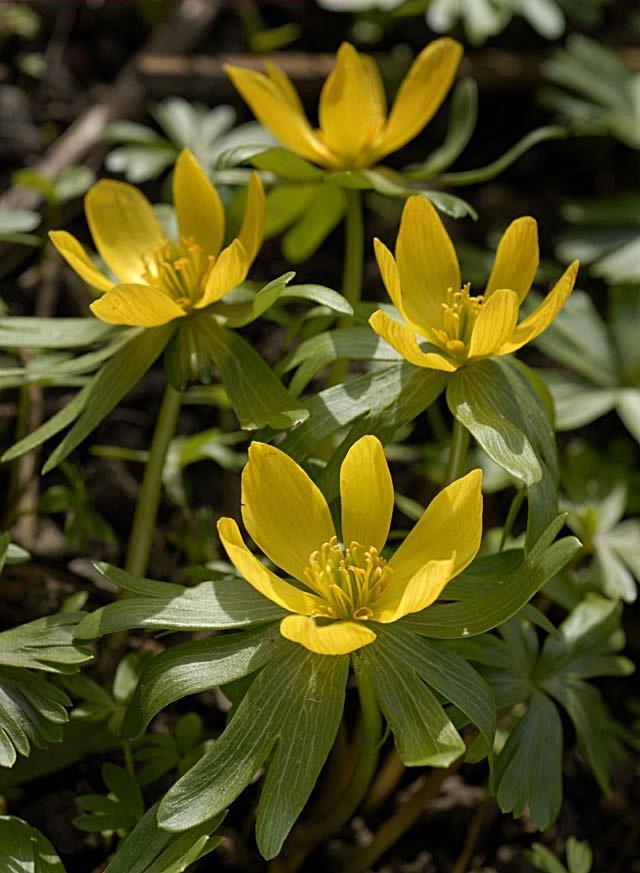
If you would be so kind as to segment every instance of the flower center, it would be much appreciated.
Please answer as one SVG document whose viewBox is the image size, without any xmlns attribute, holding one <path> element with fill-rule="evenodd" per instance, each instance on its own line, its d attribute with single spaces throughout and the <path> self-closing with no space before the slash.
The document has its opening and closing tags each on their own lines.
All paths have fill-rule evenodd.
<svg viewBox="0 0 640 873">
<path fill-rule="evenodd" d="M 215 262 L 215 258 L 205 253 L 201 246 L 191 237 L 182 237 L 179 242 L 166 240 L 149 256 L 143 258 L 144 271 L 143 278 L 148 284 L 158 288 L 170 296 L 185 309 L 190 309 L 201 297 L 211 270 Z"/>
<path fill-rule="evenodd" d="M 442 347 L 454 355 L 464 355 L 471 338 L 472 331 L 484 300 L 483 295 L 471 296 L 470 291 L 470 283 L 466 283 L 461 290 L 455 291 L 450 287 L 447 292 L 447 302 L 441 304 L 443 316 L 443 329 L 435 331 L 436 336 Z"/>
<path fill-rule="evenodd" d="M 312 553 L 305 571 L 305 577 L 310 587 L 324 600 L 324 604 L 316 613 L 320 616 L 365 620 L 371 617 L 373 613 L 370 606 L 388 588 L 393 572 L 374 547 L 367 547 L 352 541 L 347 549 L 334 537 L 328 542 L 323 544 L 319 550 Z"/>
</svg>

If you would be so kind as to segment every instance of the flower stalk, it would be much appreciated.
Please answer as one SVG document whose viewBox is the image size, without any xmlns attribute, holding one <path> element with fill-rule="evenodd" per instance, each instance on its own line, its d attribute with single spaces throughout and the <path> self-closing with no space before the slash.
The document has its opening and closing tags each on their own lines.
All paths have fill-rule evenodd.
<svg viewBox="0 0 640 873">
<path fill-rule="evenodd" d="M 126 558 L 125 569 L 133 575 L 144 576 L 147 570 L 162 487 L 162 474 L 169 446 L 175 432 L 181 403 L 181 394 L 168 384 L 165 391 L 156 424 L 151 446 L 137 503 Z"/>
<path fill-rule="evenodd" d="M 458 419 L 454 418 L 449 452 L 449 456 L 443 485 L 446 486 L 462 476 L 465 467 L 468 451 L 470 435 L 469 431 L 460 423 Z"/>
</svg>

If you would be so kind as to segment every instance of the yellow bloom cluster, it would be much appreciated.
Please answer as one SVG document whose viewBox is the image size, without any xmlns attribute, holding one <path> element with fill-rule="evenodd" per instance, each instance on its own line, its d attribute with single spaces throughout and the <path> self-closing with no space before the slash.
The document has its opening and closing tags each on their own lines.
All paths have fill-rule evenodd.
<svg viewBox="0 0 640 873">
<path fill-rule="evenodd" d="M 118 280 L 114 282 L 94 264 L 79 241 L 66 231 L 50 232 L 52 242 L 74 270 L 89 284 L 105 293 L 90 306 L 96 317 L 108 323 L 148 327 L 161 325 L 216 302 L 245 279 L 263 239 L 266 214 L 265 194 L 259 175 L 255 172 L 250 179 L 246 211 L 239 236 L 224 249 L 225 215 L 218 193 L 193 155 L 185 148 L 177 158 L 173 180 L 173 197 L 177 215 L 179 241 L 169 241 L 148 200 L 134 186 L 114 180 L 102 180 L 91 188 L 85 197 L 85 211 L 95 245 L 102 259 Z"/>
<path fill-rule="evenodd" d="M 281 635 L 319 654 L 346 654 L 375 640 L 375 623 L 393 623 L 408 614 L 423 610 L 435 601 L 449 581 L 471 563 L 480 546 L 482 530 L 481 470 L 475 470 L 440 491 L 388 562 L 380 556 L 388 537 L 394 503 L 394 488 L 381 443 L 372 435 L 359 439 L 348 452 L 340 469 L 341 537 L 337 535 L 327 502 L 318 487 L 295 461 L 275 447 L 254 441 L 249 449 L 249 461 L 242 474 L 242 517 L 248 533 L 268 558 L 297 582 L 287 582 L 270 570 L 249 551 L 233 518 L 222 518 L 217 525 L 221 540 L 233 565 L 254 588 L 290 613 L 280 621 Z"/>
</svg>

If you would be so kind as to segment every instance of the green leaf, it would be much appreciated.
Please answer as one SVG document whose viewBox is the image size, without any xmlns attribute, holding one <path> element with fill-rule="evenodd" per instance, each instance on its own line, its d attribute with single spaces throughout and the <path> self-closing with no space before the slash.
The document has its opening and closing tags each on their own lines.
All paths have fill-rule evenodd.
<svg viewBox="0 0 640 873">
<path fill-rule="evenodd" d="M 494 361 L 489 359 L 458 370 L 452 375 L 447 388 L 447 401 L 451 412 L 458 421 L 467 428 L 490 457 L 500 466 L 530 486 L 542 477 L 540 462 L 522 425 L 522 415 L 518 403 L 519 398 L 513 396 L 512 387 L 504 377 L 504 373 Z"/>
<path fill-rule="evenodd" d="M 279 655 L 284 648 L 284 641 L 275 624 L 239 633 L 204 639 L 173 646 L 147 662 L 143 670 L 135 692 L 129 704 L 122 729 L 123 734 L 133 739 L 139 737 L 152 719 L 161 709 L 186 696 L 199 693 L 246 676 L 263 667 L 270 659 Z"/>
<path fill-rule="evenodd" d="M 209 354 L 220 372 L 221 378 L 242 428 L 248 430 L 254 430 L 267 425 L 277 430 L 287 429 L 304 421 L 310 416 L 308 410 L 284 388 L 271 369 L 251 346 L 235 332 L 227 330 L 218 324 L 214 318 L 201 316 L 197 319 L 198 328 L 208 345 Z"/>
<path fill-rule="evenodd" d="M 71 705 L 71 701 L 64 693 L 37 674 L 20 668 L 1 666 L 0 671 L 0 767 L 12 767 L 15 763 L 18 755 L 29 756 L 32 744 L 44 749 L 51 743 L 60 742 L 62 738 L 62 725 L 69 720 L 66 708 Z"/>
<path fill-rule="evenodd" d="M 0 867 L 4 868 L 2 873 L 65 873 L 65 869 L 59 857 L 50 842 L 37 830 L 21 819 L 10 816 L 0 816 Z"/>
<path fill-rule="evenodd" d="M 312 452 L 317 443 L 366 414 L 374 416 L 384 414 L 387 419 L 398 425 L 412 420 L 438 397 L 447 383 L 447 374 L 412 366 L 403 362 L 371 373 L 366 373 L 346 380 L 343 384 L 331 387 L 305 400 L 305 404 L 310 414 L 308 421 L 286 436 L 280 447 L 297 460 L 301 460 Z"/>
<path fill-rule="evenodd" d="M 36 212 L 28 210 L 18 209 L 13 210 L 4 210 L 0 215 L 0 238 L 4 238 L 12 236 L 16 234 L 28 233 L 36 229 L 39 225 L 41 221 L 41 216 Z"/>
<path fill-rule="evenodd" d="M 91 658 L 91 652 L 74 644 L 74 634 L 85 613 L 68 612 L 45 617 L 13 628 L 0 634 L 0 665 L 29 668 L 57 673 L 65 673 L 76 672 L 78 664 L 85 662 Z"/>
<path fill-rule="evenodd" d="M 271 172 L 285 179 L 303 182 L 313 181 L 322 179 L 324 172 L 300 156 L 282 147 L 272 147 L 252 156 L 249 160 L 256 168 Z"/>
<path fill-rule="evenodd" d="M 244 302 L 227 302 L 223 300 L 211 307 L 210 311 L 223 318 L 225 326 L 237 328 L 250 324 L 279 301 L 296 300 L 305 300 L 314 302 L 342 314 L 353 315 L 353 310 L 342 294 L 324 286 L 309 284 L 287 286 L 296 273 L 290 272 L 264 286 L 255 296 Z"/>
<path fill-rule="evenodd" d="M 604 387 L 614 387 L 618 381 L 616 352 L 606 328 L 589 295 L 579 290 L 574 290 L 562 310 L 547 329 L 533 342 L 550 357 L 567 366 L 597 385 Z M 532 307 L 541 300 L 536 294 L 531 299 Z"/>
<path fill-rule="evenodd" d="M 185 630 L 224 629 L 241 627 L 275 620 L 283 616 L 283 610 L 271 601 L 261 595 L 250 585 L 243 580 L 232 577 L 203 582 L 191 588 L 179 585 L 136 577 L 107 564 L 95 564 L 98 571 L 125 590 L 138 596 L 112 603 L 86 616 L 77 628 L 76 637 L 81 640 L 90 640 L 106 634 L 133 628 Z"/>
<path fill-rule="evenodd" d="M 574 430 L 601 417 L 615 407 L 619 390 L 605 387 L 595 386 L 590 382 L 586 382 L 581 378 L 550 370 L 541 370 L 540 373 L 549 387 L 553 398 L 555 413 L 555 426 L 558 431 Z"/>
<path fill-rule="evenodd" d="M 456 195 L 446 192 L 434 190 L 423 190 L 414 193 L 419 193 L 427 197 L 439 211 L 445 214 L 457 219 L 469 217 L 475 221 L 478 217 L 476 210 L 466 201 Z"/>
<path fill-rule="evenodd" d="M 85 407 L 91 392 L 91 383 L 80 391 L 54 415 L 38 428 L 7 450 L 2 456 L 2 462 L 11 461 L 30 451 L 61 431 L 75 421 L 80 415 Z"/>
<path fill-rule="evenodd" d="M 429 690 L 416 671 L 399 658 L 387 640 L 378 636 L 373 643 L 357 651 L 354 656 L 359 667 L 365 671 L 373 687 L 377 700 L 394 737 L 396 747 L 402 761 L 408 766 L 419 766 L 446 767 L 465 752 L 465 743 L 433 693 Z"/>
<path fill-rule="evenodd" d="M 114 408 L 127 393 L 137 384 L 161 353 L 175 329 L 175 325 L 171 323 L 160 327 L 147 329 L 135 337 L 115 354 L 99 371 L 89 383 L 81 412 L 75 423 L 49 458 L 43 468 L 43 475 L 51 471 L 77 447 Z"/>
<path fill-rule="evenodd" d="M 478 88 L 474 80 L 470 78 L 465 78 L 456 85 L 451 101 L 449 124 L 445 141 L 429 155 L 420 168 L 408 173 L 411 178 L 425 179 L 435 176 L 450 166 L 464 150 L 468 143 L 476 126 L 478 105 Z"/>
<path fill-rule="evenodd" d="M 525 856 L 533 866 L 542 873 L 567 873 L 566 868 L 556 858 L 550 850 L 539 843 L 533 843 L 531 850 L 525 851 Z"/>
<path fill-rule="evenodd" d="M 224 814 L 219 815 L 197 827 L 180 834 L 172 834 L 159 828 L 157 821 L 158 802 L 146 812 L 146 813 L 134 829 L 119 847 L 114 859 L 109 864 L 104 873 L 181 873 L 197 860 L 207 855 L 219 845 L 221 838 L 213 835 L 222 822 Z"/>
<path fill-rule="evenodd" d="M 0 320 L 0 346 L 5 348 L 48 349 L 69 349 L 87 346 L 100 341 L 119 329 L 96 318 L 39 318 L 11 316 Z"/>
<path fill-rule="evenodd" d="M 560 809 L 562 794 L 562 725 L 558 711 L 546 695 L 539 691 L 533 691 L 527 711 L 510 735 L 496 762 L 497 801 L 502 812 L 510 812 L 519 818 L 528 807 L 530 817 L 540 829 L 545 829 L 554 821 Z"/>
<path fill-rule="evenodd" d="M 626 388 L 621 391 L 618 396 L 617 409 L 618 415 L 629 432 L 639 443 L 640 441 L 640 390 L 633 388 Z"/>
<path fill-rule="evenodd" d="M 640 322 L 640 297 L 637 287 L 627 285 L 609 290 L 610 328 L 613 337 L 619 354 L 621 371 L 624 382 L 628 385 L 637 384 L 640 380 L 640 345 L 637 341 L 637 326 Z"/>
<path fill-rule="evenodd" d="M 412 669 L 432 688 L 446 700 L 462 711 L 478 728 L 485 739 L 489 750 L 493 748 L 496 726 L 495 704 L 492 691 L 482 676 L 467 663 L 462 657 L 438 644 L 430 643 L 395 625 L 383 629 L 377 628 L 378 638 L 377 651 L 383 646 L 386 655 L 398 665 L 404 664 L 407 669 Z"/>
<path fill-rule="evenodd" d="M 368 327 L 353 327 L 326 331 L 301 342 L 286 360 L 283 372 L 299 367 L 291 382 L 291 389 L 297 396 L 320 369 L 336 360 L 342 359 L 376 361 L 402 361 L 401 356 L 380 337 Z"/>
<path fill-rule="evenodd" d="M 408 616 L 401 620 L 402 628 L 429 637 L 444 639 L 456 639 L 481 634 L 504 623 L 518 612 L 545 583 L 559 572 L 571 559 L 581 546 L 576 537 L 567 537 L 542 550 L 542 554 L 533 550 L 518 569 L 504 574 L 503 578 L 498 578 L 493 589 L 456 603 L 437 603 L 420 613 Z M 446 587 L 443 596 L 448 596 Z"/>
<path fill-rule="evenodd" d="M 288 230 L 282 240 L 282 248 L 285 258 L 292 263 L 301 263 L 308 259 L 319 247 L 329 234 L 340 222 L 345 212 L 346 206 L 346 201 L 344 193 L 340 188 L 334 185 L 327 184 L 318 188 L 308 207 L 302 215 Z"/>
<path fill-rule="evenodd" d="M 589 844 L 585 841 L 580 841 L 572 836 L 568 838 L 566 845 L 566 850 L 568 869 L 569 873 L 589 873 L 593 862 L 593 854 Z"/>
<path fill-rule="evenodd" d="M 261 854 L 267 859 L 275 858 L 294 823 L 307 801 L 333 743 L 342 714 L 349 659 L 345 656 L 318 656 L 295 644 L 285 647 L 285 653 L 269 665 L 250 686 L 223 734 L 205 754 L 169 791 L 160 805 L 158 817 L 161 827 L 173 831 L 182 831 L 201 823 L 220 812 L 239 795 L 269 757 L 265 779 L 258 806 L 256 837 Z"/>
<path fill-rule="evenodd" d="M 527 134 L 500 157 L 488 165 L 474 170 L 452 173 L 445 173 L 439 177 L 439 181 L 448 186 L 461 186 L 475 184 L 488 181 L 500 175 L 512 164 L 530 149 L 541 142 L 565 138 L 569 135 L 565 127 L 557 126 L 546 126 L 533 130 Z"/>
</svg>

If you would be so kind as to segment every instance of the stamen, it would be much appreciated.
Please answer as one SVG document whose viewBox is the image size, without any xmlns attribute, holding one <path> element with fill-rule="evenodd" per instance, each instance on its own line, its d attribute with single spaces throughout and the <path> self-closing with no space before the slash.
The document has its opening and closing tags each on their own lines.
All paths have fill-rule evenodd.
<svg viewBox="0 0 640 873">
<path fill-rule="evenodd" d="M 461 290 L 447 289 L 446 302 L 441 303 L 442 315 L 442 329 L 435 329 L 433 333 L 436 341 L 451 354 L 458 357 L 464 357 L 471 338 L 472 331 L 481 309 L 484 299 L 482 295 L 472 296 L 470 292 L 471 286 L 468 282 Z"/>
<path fill-rule="evenodd" d="M 363 620 L 370 619 L 374 613 L 370 606 L 387 590 L 393 572 L 374 547 L 369 548 L 353 541 L 347 549 L 334 537 L 310 555 L 309 562 L 304 572 L 304 577 L 309 587 L 321 597 L 324 602 L 316 611 L 317 616 Z"/>
<path fill-rule="evenodd" d="M 201 246 L 191 237 L 183 237 L 177 242 L 166 240 L 154 251 L 142 257 L 143 277 L 146 282 L 170 295 L 183 309 L 188 310 L 201 299 L 209 276 L 216 259 L 211 255 L 206 255 Z"/>
</svg>

